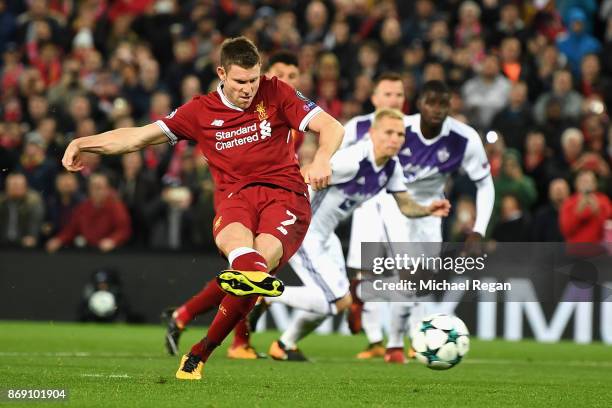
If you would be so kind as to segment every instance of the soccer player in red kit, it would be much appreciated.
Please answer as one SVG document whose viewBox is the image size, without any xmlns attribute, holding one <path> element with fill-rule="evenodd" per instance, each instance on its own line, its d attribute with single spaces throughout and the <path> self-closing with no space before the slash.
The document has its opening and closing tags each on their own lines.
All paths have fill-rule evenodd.
<svg viewBox="0 0 612 408">
<path fill-rule="evenodd" d="M 200 379 L 204 363 L 232 329 L 252 308 L 258 295 L 273 296 L 282 294 L 282 282 L 269 274 L 287 262 L 300 245 L 308 228 L 311 214 L 306 183 L 316 190 L 327 187 L 331 174 L 330 158 L 340 145 L 344 130 L 336 120 L 282 81 L 261 76 L 260 54 L 254 44 L 244 37 L 225 40 L 221 47 L 221 66 L 216 69 L 221 82 L 216 91 L 204 96 L 197 96 L 173 112 L 166 118 L 142 127 L 118 129 L 92 136 L 76 139 L 68 145 L 62 161 L 67 170 L 78 171 L 83 168 L 79 153 L 120 154 L 138 150 L 149 145 L 188 139 L 196 141 L 207 160 L 216 186 L 213 234 L 217 247 L 229 260 L 230 268 L 217 276 L 220 286 L 215 294 L 220 300 L 219 309 L 205 337 L 193 346 L 189 354 L 183 356 L 176 377 L 180 379 Z M 319 133 L 319 147 L 312 163 L 300 171 L 291 142 L 290 129 L 309 130 Z M 220 288 L 231 294 L 226 296 Z"/>
<path fill-rule="evenodd" d="M 178 308 L 164 312 L 164 316 L 167 321 L 167 329 L 165 335 L 165 345 L 169 354 L 176 356 L 179 352 L 179 340 L 185 327 L 197 316 L 218 307 L 222 299 L 218 296 L 219 292 L 216 280 L 211 280 L 196 294 Z M 281 51 L 274 54 L 269 58 L 266 73 L 267 78 L 276 77 L 296 89 L 299 83 L 300 75 L 297 56 L 291 52 Z M 233 341 L 227 351 L 227 357 L 235 359 L 256 359 L 260 357 L 250 343 L 250 330 L 245 318 L 235 326 Z M 291 136 L 295 151 L 297 152 L 304 139 L 304 133 L 299 130 L 291 129 Z"/>
</svg>

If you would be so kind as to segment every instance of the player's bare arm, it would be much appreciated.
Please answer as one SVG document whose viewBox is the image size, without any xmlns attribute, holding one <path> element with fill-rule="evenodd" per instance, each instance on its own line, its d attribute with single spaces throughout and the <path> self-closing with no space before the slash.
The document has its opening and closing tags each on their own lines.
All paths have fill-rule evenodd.
<svg viewBox="0 0 612 408">
<path fill-rule="evenodd" d="M 393 194 L 396 201 L 402 214 L 410 218 L 418 218 L 428 216 L 447 217 L 451 206 L 449 201 L 445 199 L 441 200 L 436 200 L 427 206 L 421 205 L 414 201 L 407 192 L 398 192 Z"/>
<path fill-rule="evenodd" d="M 168 141 L 166 136 L 158 125 L 153 123 L 141 127 L 125 128 L 117 129 L 91 136 L 79 138 L 72 141 L 67 147 L 62 160 L 63 166 L 68 170 L 73 172 L 82 170 L 83 166 L 80 159 L 80 153 L 85 152 L 109 155 L 116 154 L 122 154 L 139 150 L 149 145 L 160 144 Z"/>
<path fill-rule="evenodd" d="M 337 150 L 341 144 L 344 133 L 344 128 L 339 122 L 326 112 L 321 112 L 314 117 L 308 125 L 308 129 L 319 134 L 319 146 L 312 163 L 301 170 L 305 180 L 315 191 L 326 188 L 330 184 L 332 171 L 330 161 L 331 157 Z"/>
</svg>

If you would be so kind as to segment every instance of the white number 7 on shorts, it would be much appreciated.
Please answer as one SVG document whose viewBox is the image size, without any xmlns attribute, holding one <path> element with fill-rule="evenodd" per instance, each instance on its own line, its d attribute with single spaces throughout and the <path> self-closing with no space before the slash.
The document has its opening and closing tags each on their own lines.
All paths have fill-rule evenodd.
<svg viewBox="0 0 612 408">
<path fill-rule="evenodd" d="M 297 218 L 293 213 L 288 210 L 286 210 L 286 214 L 292 218 L 289 219 L 281 222 L 281 226 L 277 227 L 277 231 L 278 229 L 283 235 L 287 235 L 289 233 L 288 232 L 285 227 L 291 225 L 292 225 L 296 222 Z"/>
</svg>

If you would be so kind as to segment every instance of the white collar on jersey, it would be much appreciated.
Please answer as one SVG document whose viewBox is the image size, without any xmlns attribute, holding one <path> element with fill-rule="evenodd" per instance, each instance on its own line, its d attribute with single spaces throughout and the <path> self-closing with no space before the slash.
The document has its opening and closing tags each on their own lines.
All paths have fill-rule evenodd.
<svg viewBox="0 0 612 408">
<path fill-rule="evenodd" d="M 218 85 L 217 87 L 217 91 L 223 103 L 223 104 L 229 108 L 239 111 L 243 111 L 243 109 L 235 105 L 227 99 L 223 92 L 223 85 L 225 84 L 221 81 Z"/>
<path fill-rule="evenodd" d="M 450 132 L 450 128 L 451 124 L 450 123 L 449 116 L 446 117 L 442 125 L 441 129 L 440 134 L 430 139 L 425 138 L 422 134 L 420 126 L 421 120 L 421 115 L 416 113 L 417 119 L 417 126 L 412 129 L 417 135 L 422 142 L 426 145 L 431 145 L 438 141 L 442 137 L 448 136 Z"/>
<path fill-rule="evenodd" d="M 376 163 L 374 149 L 374 144 L 370 137 L 369 136 L 367 140 L 368 146 L 368 158 L 371 163 L 373 168 L 374 168 L 375 172 L 377 172 L 381 171 L 386 164 L 386 161 L 383 165 L 379 166 Z"/>
</svg>

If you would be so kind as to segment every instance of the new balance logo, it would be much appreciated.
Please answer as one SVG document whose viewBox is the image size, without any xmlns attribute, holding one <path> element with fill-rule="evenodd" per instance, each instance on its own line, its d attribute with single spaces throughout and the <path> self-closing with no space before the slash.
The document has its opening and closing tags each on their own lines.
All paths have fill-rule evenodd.
<svg viewBox="0 0 612 408">
<path fill-rule="evenodd" d="M 220 127 L 223 126 L 224 122 L 225 121 L 220 119 L 216 119 L 212 121 L 211 125 L 214 126 Z"/>
</svg>

